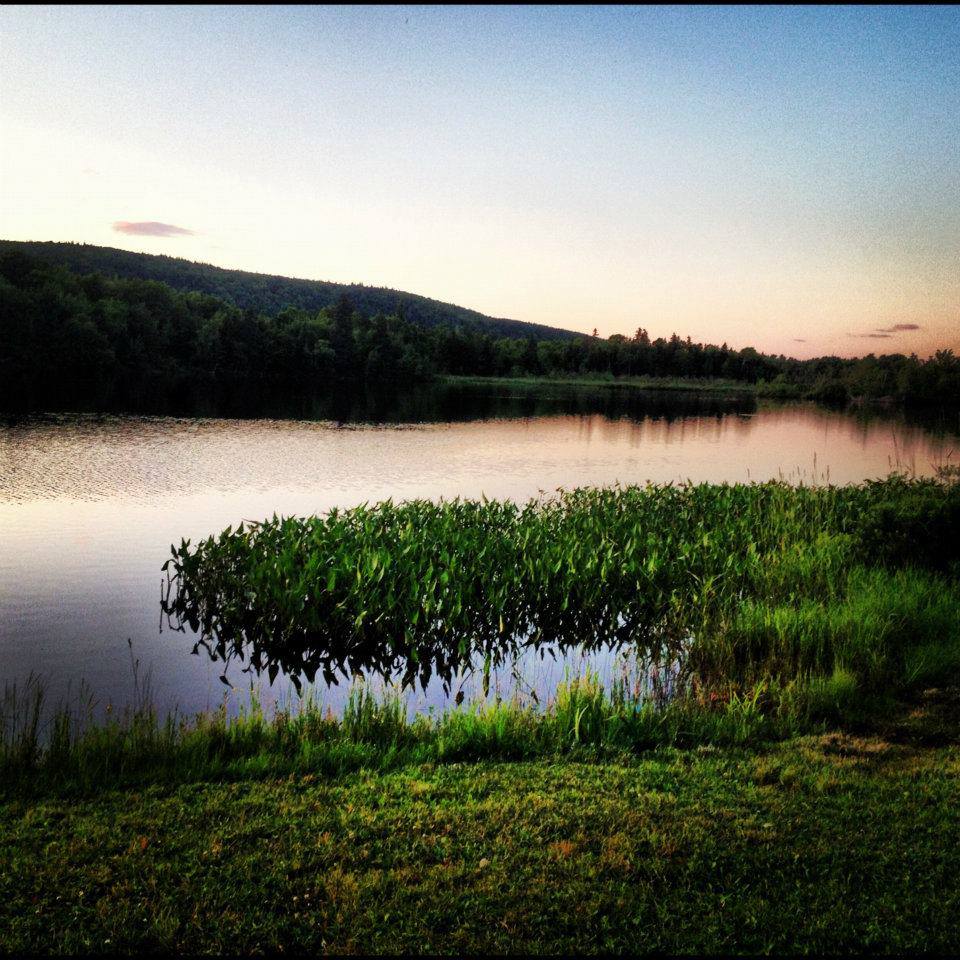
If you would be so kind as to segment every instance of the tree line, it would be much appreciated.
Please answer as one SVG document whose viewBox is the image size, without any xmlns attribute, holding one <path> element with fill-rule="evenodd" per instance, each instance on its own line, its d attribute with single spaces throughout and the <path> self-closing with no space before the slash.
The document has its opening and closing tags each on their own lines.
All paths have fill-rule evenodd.
<svg viewBox="0 0 960 960">
<path fill-rule="evenodd" d="M 653 339 L 641 328 L 632 336 L 576 336 L 558 340 L 498 336 L 474 325 L 445 323 L 428 326 L 407 317 L 402 300 L 393 313 L 365 314 L 343 293 L 335 303 L 315 311 L 287 305 L 273 314 L 240 306 L 208 293 L 176 290 L 160 281 L 75 273 L 11 247 L 0 253 L 0 386 L 6 401 L 34 406 L 103 392 L 170 392 L 201 383 L 212 388 L 276 388 L 323 389 L 339 381 L 423 381 L 441 374 L 484 376 L 559 376 L 721 378 L 753 385 L 768 395 L 842 401 L 852 397 L 890 397 L 919 402 L 960 403 L 960 359 L 944 350 L 927 360 L 905 355 L 870 356 L 856 360 L 828 357 L 805 361 L 692 341 L 677 336 Z"/>
</svg>

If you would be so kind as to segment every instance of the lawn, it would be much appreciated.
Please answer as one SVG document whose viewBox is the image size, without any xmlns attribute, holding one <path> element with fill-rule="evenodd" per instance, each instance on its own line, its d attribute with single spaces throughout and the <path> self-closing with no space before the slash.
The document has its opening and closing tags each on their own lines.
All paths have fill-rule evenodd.
<svg viewBox="0 0 960 960">
<path fill-rule="evenodd" d="M 391 770 L 161 785 L 88 794 L 7 799 L 0 808 L 0 951 L 98 951 L 261 952 L 265 951 L 482 953 L 531 952 L 830 952 L 923 950 L 944 953 L 960 951 L 960 695 L 948 692 L 922 694 L 884 725 L 859 733 L 837 731 L 746 748 L 661 749 L 623 760 L 411 764 Z"/>
</svg>

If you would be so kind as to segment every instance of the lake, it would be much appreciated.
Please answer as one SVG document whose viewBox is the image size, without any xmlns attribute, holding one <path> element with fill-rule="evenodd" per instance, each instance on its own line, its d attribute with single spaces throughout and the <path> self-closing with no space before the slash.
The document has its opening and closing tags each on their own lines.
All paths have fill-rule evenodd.
<svg viewBox="0 0 960 960">
<path fill-rule="evenodd" d="M 0 421 L 0 680 L 22 683 L 30 673 L 46 678 L 53 699 L 75 693 L 82 679 L 96 695 L 101 709 L 130 703 L 134 696 L 134 660 L 158 707 L 190 713 L 215 706 L 224 698 L 223 665 L 192 653 L 192 638 L 170 630 L 160 618 L 161 567 L 173 543 L 217 533 L 230 524 L 278 515 L 304 515 L 381 499 L 480 497 L 525 499 L 575 486 L 696 481 L 733 482 L 782 478 L 791 482 L 843 484 L 885 476 L 894 469 L 930 476 L 938 464 L 956 462 L 959 443 L 956 415 L 919 421 L 897 412 L 838 411 L 807 404 L 757 404 L 751 397 L 559 387 L 441 385 L 400 391 L 332 395 L 272 405 L 270 419 L 253 399 L 227 411 L 208 406 L 193 416 L 51 414 Z M 504 685 L 551 691 L 565 670 L 591 664 L 607 672 L 623 668 L 614 657 L 597 655 L 582 661 L 532 660 L 496 679 Z M 293 696 L 288 680 L 251 679 L 233 663 L 227 677 L 239 691 L 254 683 L 267 700 Z M 437 685 L 417 694 L 412 709 L 441 706 L 447 697 Z M 344 684 L 321 695 L 336 709 L 343 701 Z"/>
</svg>

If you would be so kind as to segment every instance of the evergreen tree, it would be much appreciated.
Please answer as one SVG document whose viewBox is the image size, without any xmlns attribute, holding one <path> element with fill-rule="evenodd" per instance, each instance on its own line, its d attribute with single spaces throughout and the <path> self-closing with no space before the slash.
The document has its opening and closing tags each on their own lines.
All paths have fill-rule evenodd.
<svg viewBox="0 0 960 960">
<path fill-rule="evenodd" d="M 346 294 L 341 294 L 331 313 L 330 343 L 334 353 L 337 376 L 350 377 L 355 372 L 356 362 L 356 346 L 354 336 L 354 310 L 352 302 Z"/>
</svg>

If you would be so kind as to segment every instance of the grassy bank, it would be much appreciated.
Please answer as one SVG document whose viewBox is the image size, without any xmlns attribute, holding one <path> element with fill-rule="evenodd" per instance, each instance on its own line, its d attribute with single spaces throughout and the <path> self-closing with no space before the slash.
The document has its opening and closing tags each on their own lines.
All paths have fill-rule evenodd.
<svg viewBox="0 0 960 960">
<path fill-rule="evenodd" d="M 342 715 L 335 715 L 311 691 L 289 708 L 264 710 L 256 701 L 231 717 L 224 708 L 190 717 L 160 716 L 149 702 L 96 721 L 74 703 L 45 714 L 41 687 L 32 683 L 19 690 L 8 686 L 3 706 L 2 752 L 0 756 L 0 798 L 49 796 L 84 797 L 110 790 L 220 780 L 240 781 L 292 776 L 336 777 L 361 770 L 385 772 L 412 764 L 534 760 L 623 761 L 655 748 L 736 745 L 779 739 L 824 724 L 801 712 L 765 710 L 768 691 L 761 686 L 746 696 L 730 690 L 725 698 L 706 705 L 686 696 L 664 703 L 633 694 L 623 682 L 607 691 L 592 676 L 565 681 L 545 705 L 517 696 L 503 700 L 493 697 L 449 708 L 437 714 L 411 716 L 404 692 L 397 688 L 376 689 L 366 683 L 353 684 Z"/>
<path fill-rule="evenodd" d="M 641 758 L 587 762 L 545 761 L 415 764 L 330 777 L 306 775 L 108 791 L 83 799 L 8 799 L 0 808 L 0 951 L 359 952 L 741 952 L 958 951 L 960 899 L 960 767 L 956 697 L 927 695 L 903 710 L 883 734 L 809 736 L 766 747 L 654 751 Z"/>
<path fill-rule="evenodd" d="M 437 379 L 450 384 L 494 386 L 526 391 L 533 391 L 560 387 L 598 389 L 679 392 L 790 400 L 813 399 L 831 402 L 845 402 L 849 397 L 848 393 L 818 390 L 788 381 L 781 376 L 771 380 L 760 379 L 756 382 L 720 377 L 636 376 L 608 374 L 537 375 L 505 377 L 444 375 Z"/>
<path fill-rule="evenodd" d="M 877 383 L 859 382 L 855 376 L 846 381 L 834 376 L 823 376 L 813 381 L 805 382 L 790 378 L 781 373 L 768 379 L 762 377 L 754 381 L 710 376 L 664 376 L 615 374 L 611 373 L 577 374 L 572 373 L 511 376 L 487 376 L 441 375 L 435 379 L 454 385 L 485 385 L 529 392 L 561 387 L 571 388 L 679 392 L 763 398 L 773 400 L 812 400 L 834 405 L 843 405 L 851 401 L 861 404 L 879 403 L 885 405 L 927 403 L 955 407 L 957 395 L 945 379 L 941 385 L 914 391 L 896 390 L 891 382 L 888 392 L 877 392 Z M 957 362 L 952 358 L 944 357 L 943 362 L 952 367 Z"/>
</svg>

